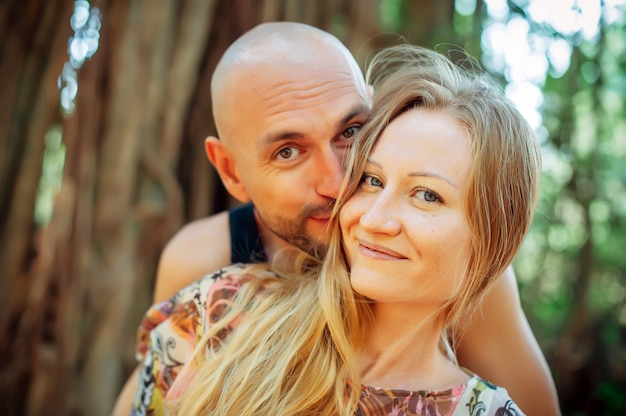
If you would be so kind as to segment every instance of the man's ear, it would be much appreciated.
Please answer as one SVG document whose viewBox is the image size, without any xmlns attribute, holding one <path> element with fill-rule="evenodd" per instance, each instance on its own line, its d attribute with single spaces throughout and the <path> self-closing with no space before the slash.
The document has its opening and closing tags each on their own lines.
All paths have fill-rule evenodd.
<svg viewBox="0 0 626 416">
<path fill-rule="evenodd" d="M 205 151 L 208 158 L 217 171 L 223 184 L 229 193 L 235 198 L 241 202 L 248 202 L 250 199 L 244 186 L 241 181 L 237 167 L 234 158 L 230 152 L 217 137 L 210 136 L 205 141 Z"/>
</svg>

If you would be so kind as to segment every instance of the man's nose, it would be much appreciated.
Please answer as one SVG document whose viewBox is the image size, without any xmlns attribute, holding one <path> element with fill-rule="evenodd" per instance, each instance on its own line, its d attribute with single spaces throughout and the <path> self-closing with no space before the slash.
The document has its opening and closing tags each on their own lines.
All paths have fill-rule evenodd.
<svg viewBox="0 0 626 416">
<path fill-rule="evenodd" d="M 316 191 L 319 195 L 327 198 L 336 199 L 338 196 L 345 174 L 340 154 L 332 150 L 327 150 L 322 156 L 317 167 L 317 176 Z"/>
</svg>

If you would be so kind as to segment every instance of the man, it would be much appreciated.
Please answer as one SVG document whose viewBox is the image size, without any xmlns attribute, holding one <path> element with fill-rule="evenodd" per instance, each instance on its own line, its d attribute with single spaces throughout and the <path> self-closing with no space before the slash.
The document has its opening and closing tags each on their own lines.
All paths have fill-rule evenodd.
<svg viewBox="0 0 626 416">
<path fill-rule="evenodd" d="M 163 301 L 207 273 L 239 261 L 261 260 L 269 258 L 281 248 L 291 245 L 321 256 L 325 249 L 324 230 L 344 175 L 342 162 L 351 142 L 367 119 L 369 108 L 369 93 L 358 65 L 348 50 L 332 35 L 306 25 L 282 22 L 263 24 L 246 33 L 229 48 L 215 70 L 212 80 L 212 96 L 215 122 L 220 138 L 210 137 L 206 140 L 206 152 L 229 193 L 242 202 L 255 202 L 239 209 L 196 221 L 183 228 L 166 246 L 160 261 L 154 298 L 155 302 Z M 554 388 L 546 363 L 520 307 L 514 274 L 508 271 L 485 301 L 482 315 L 470 326 L 459 347 L 460 364 L 509 389 L 510 394 L 527 413 L 535 415 L 534 409 L 559 411 Z M 132 376 L 117 402 L 116 411 L 127 412 L 136 382 Z"/>
</svg>

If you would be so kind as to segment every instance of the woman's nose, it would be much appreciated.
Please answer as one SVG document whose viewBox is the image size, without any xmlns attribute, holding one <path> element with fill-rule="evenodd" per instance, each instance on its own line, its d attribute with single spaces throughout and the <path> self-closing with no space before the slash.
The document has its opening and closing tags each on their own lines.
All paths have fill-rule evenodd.
<svg viewBox="0 0 626 416">
<path fill-rule="evenodd" d="M 370 233 L 381 233 L 393 236 L 398 234 L 401 228 L 400 223 L 397 217 L 398 209 L 384 191 L 377 194 L 371 206 L 365 210 L 359 221 L 364 230 Z"/>
</svg>

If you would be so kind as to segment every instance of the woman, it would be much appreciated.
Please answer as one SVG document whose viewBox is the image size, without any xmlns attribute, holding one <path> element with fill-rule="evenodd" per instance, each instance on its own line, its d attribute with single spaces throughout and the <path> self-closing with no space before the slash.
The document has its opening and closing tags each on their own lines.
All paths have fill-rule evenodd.
<svg viewBox="0 0 626 416">
<path fill-rule="evenodd" d="M 304 258 L 295 272 L 275 272 L 264 266 L 235 266 L 203 279 L 196 287 L 181 294 L 178 303 L 188 306 L 169 315 L 189 332 L 196 350 L 166 396 L 171 410 L 178 414 L 248 415 L 257 414 L 299 415 L 390 414 L 522 414 L 503 388 L 498 388 L 457 366 L 448 333 L 458 333 L 481 297 L 514 257 L 530 225 L 537 196 L 540 171 L 539 149 L 530 126 L 499 91 L 478 75 L 462 70 L 437 53 L 405 44 L 379 52 L 370 66 L 368 79 L 376 91 L 372 117 L 355 142 L 348 168 L 347 183 L 333 215 L 331 246 L 320 269 Z M 185 353 L 174 360 L 189 360 Z"/>
</svg>

